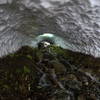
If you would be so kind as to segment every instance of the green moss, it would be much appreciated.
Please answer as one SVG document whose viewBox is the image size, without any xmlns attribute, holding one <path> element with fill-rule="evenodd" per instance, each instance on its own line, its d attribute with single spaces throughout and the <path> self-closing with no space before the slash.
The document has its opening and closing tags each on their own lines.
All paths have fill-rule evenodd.
<svg viewBox="0 0 100 100">
<path fill-rule="evenodd" d="M 32 56 L 31 55 L 27 55 L 27 58 L 32 59 Z"/>
<path fill-rule="evenodd" d="M 96 76 L 96 80 L 99 80 L 100 78 L 100 60 L 99 58 L 97 59 L 88 55 L 85 55 L 80 53 L 74 52 L 67 50 L 65 50 L 59 47 L 55 46 L 51 45 L 53 46 L 49 46 L 46 48 L 40 48 L 42 49 L 29 47 L 27 46 L 23 47 L 19 50 L 13 54 L 9 54 L 9 55 L 5 57 L 0 59 L 0 97 L 1 100 L 9 100 L 4 97 L 8 97 L 7 96 L 11 99 L 19 97 L 18 98 L 18 100 L 21 100 L 19 99 L 23 98 L 23 100 L 28 100 L 28 97 L 33 98 L 37 100 L 41 99 L 40 98 L 44 100 L 48 100 L 47 97 L 49 98 L 48 94 L 49 95 L 55 95 L 54 100 L 58 100 L 56 97 L 58 98 L 61 91 L 70 88 L 67 91 L 73 92 L 74 95 L 74 91 L 78 92 L 79 95 L 80 93 L 79 89 L 80 90 L 85 93 L 87 88 L 83 88 L 84 84 L 83 80 L 86 79 L 85 81 L 88 80 L 87 76 L 84 76 L 86 71 L 95 76 Z M 64 92 L 62 93 L 60 98 L 63 96 L 66 97 L 66 100 L 67 100 L 66 93 Z M 98 87 L 97 83 L 93 81 L 95 85 L 95 89 L 97 91 L 96 88 L 98 88 Z M 96 93 L 97 96 L 99 92 L 93 92 L 93 90 L 88 90 L 91 91 L 95 94 Z M 54 90 L 60 92 L 57 94 L 53 93 Z M 80 71 L 79 73 L 79 68 L 82 72 L 82 75 Z M 92 83 L 90 82 L 92 81 L 88 81 L 88 84 Z M 92 89 L 94 89 L 94 87 L 89 88 Z M 79 77 L 80 79 L 79 81 L 78 79 Z M 45 99 L 43 98 L 44 96 L 45 98 Z M 1 99 L 1 98 L 5 98 L 3 99 Z M 65 100 L 63 99 L 61 99 L 61 100 Z M 88 70 L 87 68 L 88 65 Z M 75 72 L 74 70 L 75 68 Z M 84 75 L 83 73 L 84 71 Z M 77 77 L 78 74 L 78 78 Z M 11 96 L 12 94 L 12 98 Z"/>
<path fill-rule="evenodd" d="M 24 66 L 24 73 L 30 73 L 31 72 L 29 68 L 26 66 Z"/>
</svg>

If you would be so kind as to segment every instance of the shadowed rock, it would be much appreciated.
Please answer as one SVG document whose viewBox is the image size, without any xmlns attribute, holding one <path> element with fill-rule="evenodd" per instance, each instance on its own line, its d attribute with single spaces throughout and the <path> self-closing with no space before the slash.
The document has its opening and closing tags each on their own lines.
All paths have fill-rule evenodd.
<svg viewBox="0 0 100 100">
<path fill-rule="evenodd" d="M 46 100 L 76 100 L 74 99 L 80 100 L 84 100 L 88 99 L 95 100 L 99 100 L 100 98 L 100 59 L 98 59 L 98 63 L 97 64 L 95 58 L 81 54 L 70 51 L 67 51 L 61 48 L 54 46 L 47 46 L 49 47 L 38 49 L 39 48 L 22 47 L 20 50 L 13 54 L 11 54 L 1 59 L 0 60 L 0 100 L 41 100 L 39 99 Z"/>
</svg>

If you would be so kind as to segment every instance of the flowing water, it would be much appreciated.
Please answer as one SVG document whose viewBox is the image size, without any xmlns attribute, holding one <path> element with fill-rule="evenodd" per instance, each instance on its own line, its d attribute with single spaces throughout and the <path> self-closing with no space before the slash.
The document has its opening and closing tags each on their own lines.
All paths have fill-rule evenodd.
<svg viewBox="0 0 100 100">
<path fill-rule="evenodd" d="M 100 1 L 98 0 L 0 0 L 0 56 L 3 56 L 13 52 L 17 50 L 24 45 L 27 45 L 36 46 L 36 44 L 47 37 L 51 39 L 55 44 L 67 49 L 74 51 L 76 51 L 87 54 L 92 55 L 96 57 L 100 57 Z M 50 33 L 54 37 L 50 38 Z M 46 36 L 41 34 L 46 33 Z"/>
</svg>

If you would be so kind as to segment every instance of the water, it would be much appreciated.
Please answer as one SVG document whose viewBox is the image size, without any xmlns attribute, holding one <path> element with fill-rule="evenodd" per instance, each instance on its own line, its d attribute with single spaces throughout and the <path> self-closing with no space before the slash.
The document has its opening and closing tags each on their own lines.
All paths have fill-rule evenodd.
<svg viewBox="0 0 100 100">
<path fill-rule="evenodd" d="M 100 57 L 100 7 L 100 1 L 98 0 L 0 0 L 0 56 L 3 56 L 13 52 L 17 50 L 24 45 L 27 45 L 36 46 L 38 42 L 46 38 L 42 36 L 40 36 L 44 33 L 48 33 L 53 34 L 53 38 L 51 40 L 55 41 L 55 44 L 67 49 L 74 51 L 76 51 L 87 54 L 97 57 Z"/>
</svg>

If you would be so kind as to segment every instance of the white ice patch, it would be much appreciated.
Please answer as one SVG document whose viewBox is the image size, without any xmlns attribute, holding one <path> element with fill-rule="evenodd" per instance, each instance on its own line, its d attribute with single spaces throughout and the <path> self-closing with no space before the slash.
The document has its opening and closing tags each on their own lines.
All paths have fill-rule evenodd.
<svg viewBox="0 0 100 100">
<path fill-rule="evenodd" d="M 55 37 L 53 34 L 48 33 L 44 33 L 44 34 L 37 36 L 35 40 L 37 41 L 37 45 L 40 41 L 42 41 L 48 38 L 49 39 L 53 41 Z"/>
<path fill-rule="evenodd" d="M 39 36 L 42 37 L 50 37 L 50 38 L 54 37 L 54 35 L 49 33 L 45 33 L 42 35 Z"/>
<path fill-rule="evenodd" d="M 49 4 L 51 3 L 46 0 L 42 0 L 44 1 L 41 0 L 41 7 L 42 6 L 45 8 L 49 8 L 53 5 Z"/>
<path fill-rule="evenodd" d="M 67 2 L 71 0 L 39 0 L 42 2 L 39 4 L 45 8 L 50 8 L 54 7 L 53 3 L 54 5 L 56 1 L 57 2 L 60 4 L 65 4 L 63 3 Z"/>
<path fill-rule="evenodd" d="M 91 4 L 92 7 L 96 6 L 100 6 L 100 0 L 89 0 Z"/>
</svg>

